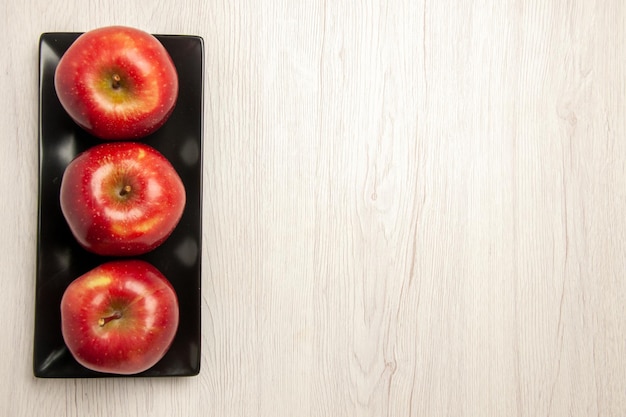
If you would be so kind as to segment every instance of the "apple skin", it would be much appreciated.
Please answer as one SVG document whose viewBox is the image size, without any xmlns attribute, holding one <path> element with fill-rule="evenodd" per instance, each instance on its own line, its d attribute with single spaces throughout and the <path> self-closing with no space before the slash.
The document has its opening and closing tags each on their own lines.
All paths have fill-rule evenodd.
<svg viewBox="0 0 626 417">
<path fill-rule="evenodd" d="M 105 140 L 138 139 L 151 134 L 162 126 L 173 112 L 178 96 L 178 77 L 175 65 L 166 49 L 153 35 L 137 29 L 123 26 L 109 26 L 91 30 L 80 35 L 62 56 L 55 71 L 54 85 L 57 95 L 63 107 L 74 121 L 92 135 Z"/>
<path fill-rule="evenodd" d="M 107 262 L 78 277 L 66 289 L 61 300 L 61 325 L 63 338 L 72 356 L 84 367 L 99 372 L 130 375 L 142 372 L 154 366 L 166 353 L 174 340 L 179 325 L 179 311 L 177 295 L 171 284 L 156 267 L 142 260 L 132 259 Z"/>
<path fill-rule="evenodd" d="M 180 221 L 186 202 L 186 193 L 181 179 L 169 161 L 154 148 L 140 142 L 106 142 L 87 149 L 70 162 L 63 174 L 60 189 L 60 204 L 62 212 L 74 237 L 83 248 L 95 254 L 106 256 L 136 256 L 152 251 L 169 237 Z"/>
</svg>

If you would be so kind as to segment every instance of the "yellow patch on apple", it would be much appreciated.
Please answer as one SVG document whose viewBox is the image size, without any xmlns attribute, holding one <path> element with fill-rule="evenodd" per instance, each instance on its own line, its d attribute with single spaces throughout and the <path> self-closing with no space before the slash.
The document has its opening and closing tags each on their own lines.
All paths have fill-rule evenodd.
<svg viewBox="0 0 626 417">
<path fill-rule="evenodd" d="M 110 277 L 106 275 L 98 275 L 91 278 L 86 285 L 88 289 L 93 289 L 97 287 L 104 286 L 108 285 L 111 281 Z"/>
<path fill-rule="evenodd" d="M 161 217 L 154 217 L 143 222 L 131 228 L 129 228 L 122 224 L 111 224 L 111 231 L 115 234 L 119 236 L 125 237 L 135 233 L 144 233 L 149 231 L 157 224 L 162 220 Z"/>
</svg>

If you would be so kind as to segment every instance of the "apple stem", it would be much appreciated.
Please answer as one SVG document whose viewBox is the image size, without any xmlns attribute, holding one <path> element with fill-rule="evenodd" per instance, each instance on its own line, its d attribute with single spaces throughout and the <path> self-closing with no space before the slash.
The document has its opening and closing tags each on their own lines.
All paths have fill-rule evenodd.
<svg viewBox="0 0 626 417">
<path fill-rule="evenodd" d="M 132 188 L 130 185 L 126 185 L 120 190 L 119 194 L 120 196 L 124 196 L 129 193 L 131 192 Z"/>
<path fill-rule="evenodd" d="M 121 77 L 117 74 L 113 74 L 112 79 L 112 87 L 113 89 L 117 89 L 120 87 L 121 83 Z"/>
<path fill-rule="evenodd" d="M 112 315 L 107 317 L 101 318 L 98 321 L 99 326 L 102 327 L 109 322 L 113 320 L 119 319 L 122 316 L 120 312 L 116 312 Z"/>
</svg>

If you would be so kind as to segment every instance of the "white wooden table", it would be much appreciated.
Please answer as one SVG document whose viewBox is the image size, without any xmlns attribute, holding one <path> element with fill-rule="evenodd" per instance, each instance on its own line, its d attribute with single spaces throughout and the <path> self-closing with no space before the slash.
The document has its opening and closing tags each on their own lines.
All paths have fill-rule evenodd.
<svg viewBox="0 0 626 417">
<path fill-rule="evenodd" d="M 0 67 L 2 199 L 0 204 L 2 285 L 0 356 L 0 416 L 273 416 L 333 417 L 372 416 L 626 416 L 626 3 L 619 1 L 315 1 L 58 1 L 4 1 L 0 14 L 3 47 Z M 202 371 L 193 378 L 64 380 L 35 379 L 32 373 L 38 173 L 37 134 L 37 49 L 40 32 L 81 31 L 112 24 L 130 25 L 152 32 L 203 36 L 206 56 L 202 321 Z"/>
</svg>

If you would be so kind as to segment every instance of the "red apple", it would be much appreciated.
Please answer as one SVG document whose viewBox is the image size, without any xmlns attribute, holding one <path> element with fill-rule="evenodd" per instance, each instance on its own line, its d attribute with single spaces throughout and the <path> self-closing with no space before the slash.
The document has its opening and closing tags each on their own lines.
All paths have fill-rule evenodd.
<svg viewBox="0 0 626 417">
<path fill-rule="evenodd" d="M 86 368 L 100 372 L 119 374 L 134 374 L 147 370 L 157 363 L 167 352 L 175 336 L 179 321 L 178 300 L 174 289 L 170 283 L 157 268 L 147 262 L 139 260 L 123 260 L 104 263 L 74 280 L 64 292 L 61 303 L 62 335 L 69 350 L 75 359 Z"/>
<path fill-rule="evenodd" d="M 90 148 L 77 156 L 66 168 L 62 178 L 60 190 L 60 203 L 62 212 L 74 236 L 82 247 L 91 252 L 107 256 L 135 256 L 151 251 L 164 242 L 174 230 L 182 215 L 186 201 L 185 189 L 181 179 L 169 161 L 154 148 L 139 142 L 107 142 Z"/>
<path fill-rule="evenodd" d="M 77 124 L 93 135 L 103 139 L 137 139 L 152 133 L 162 126 L 173 111 L 178 96 L 178 76 L 174 63 L 164 46 L 152 35 L 138 29 L 119 26 L 111 26 L 91 30 L 80 35 L 62 56 L 56 69 L 54 81 L 57 95 L 63 107 Z"/>
</svg>

